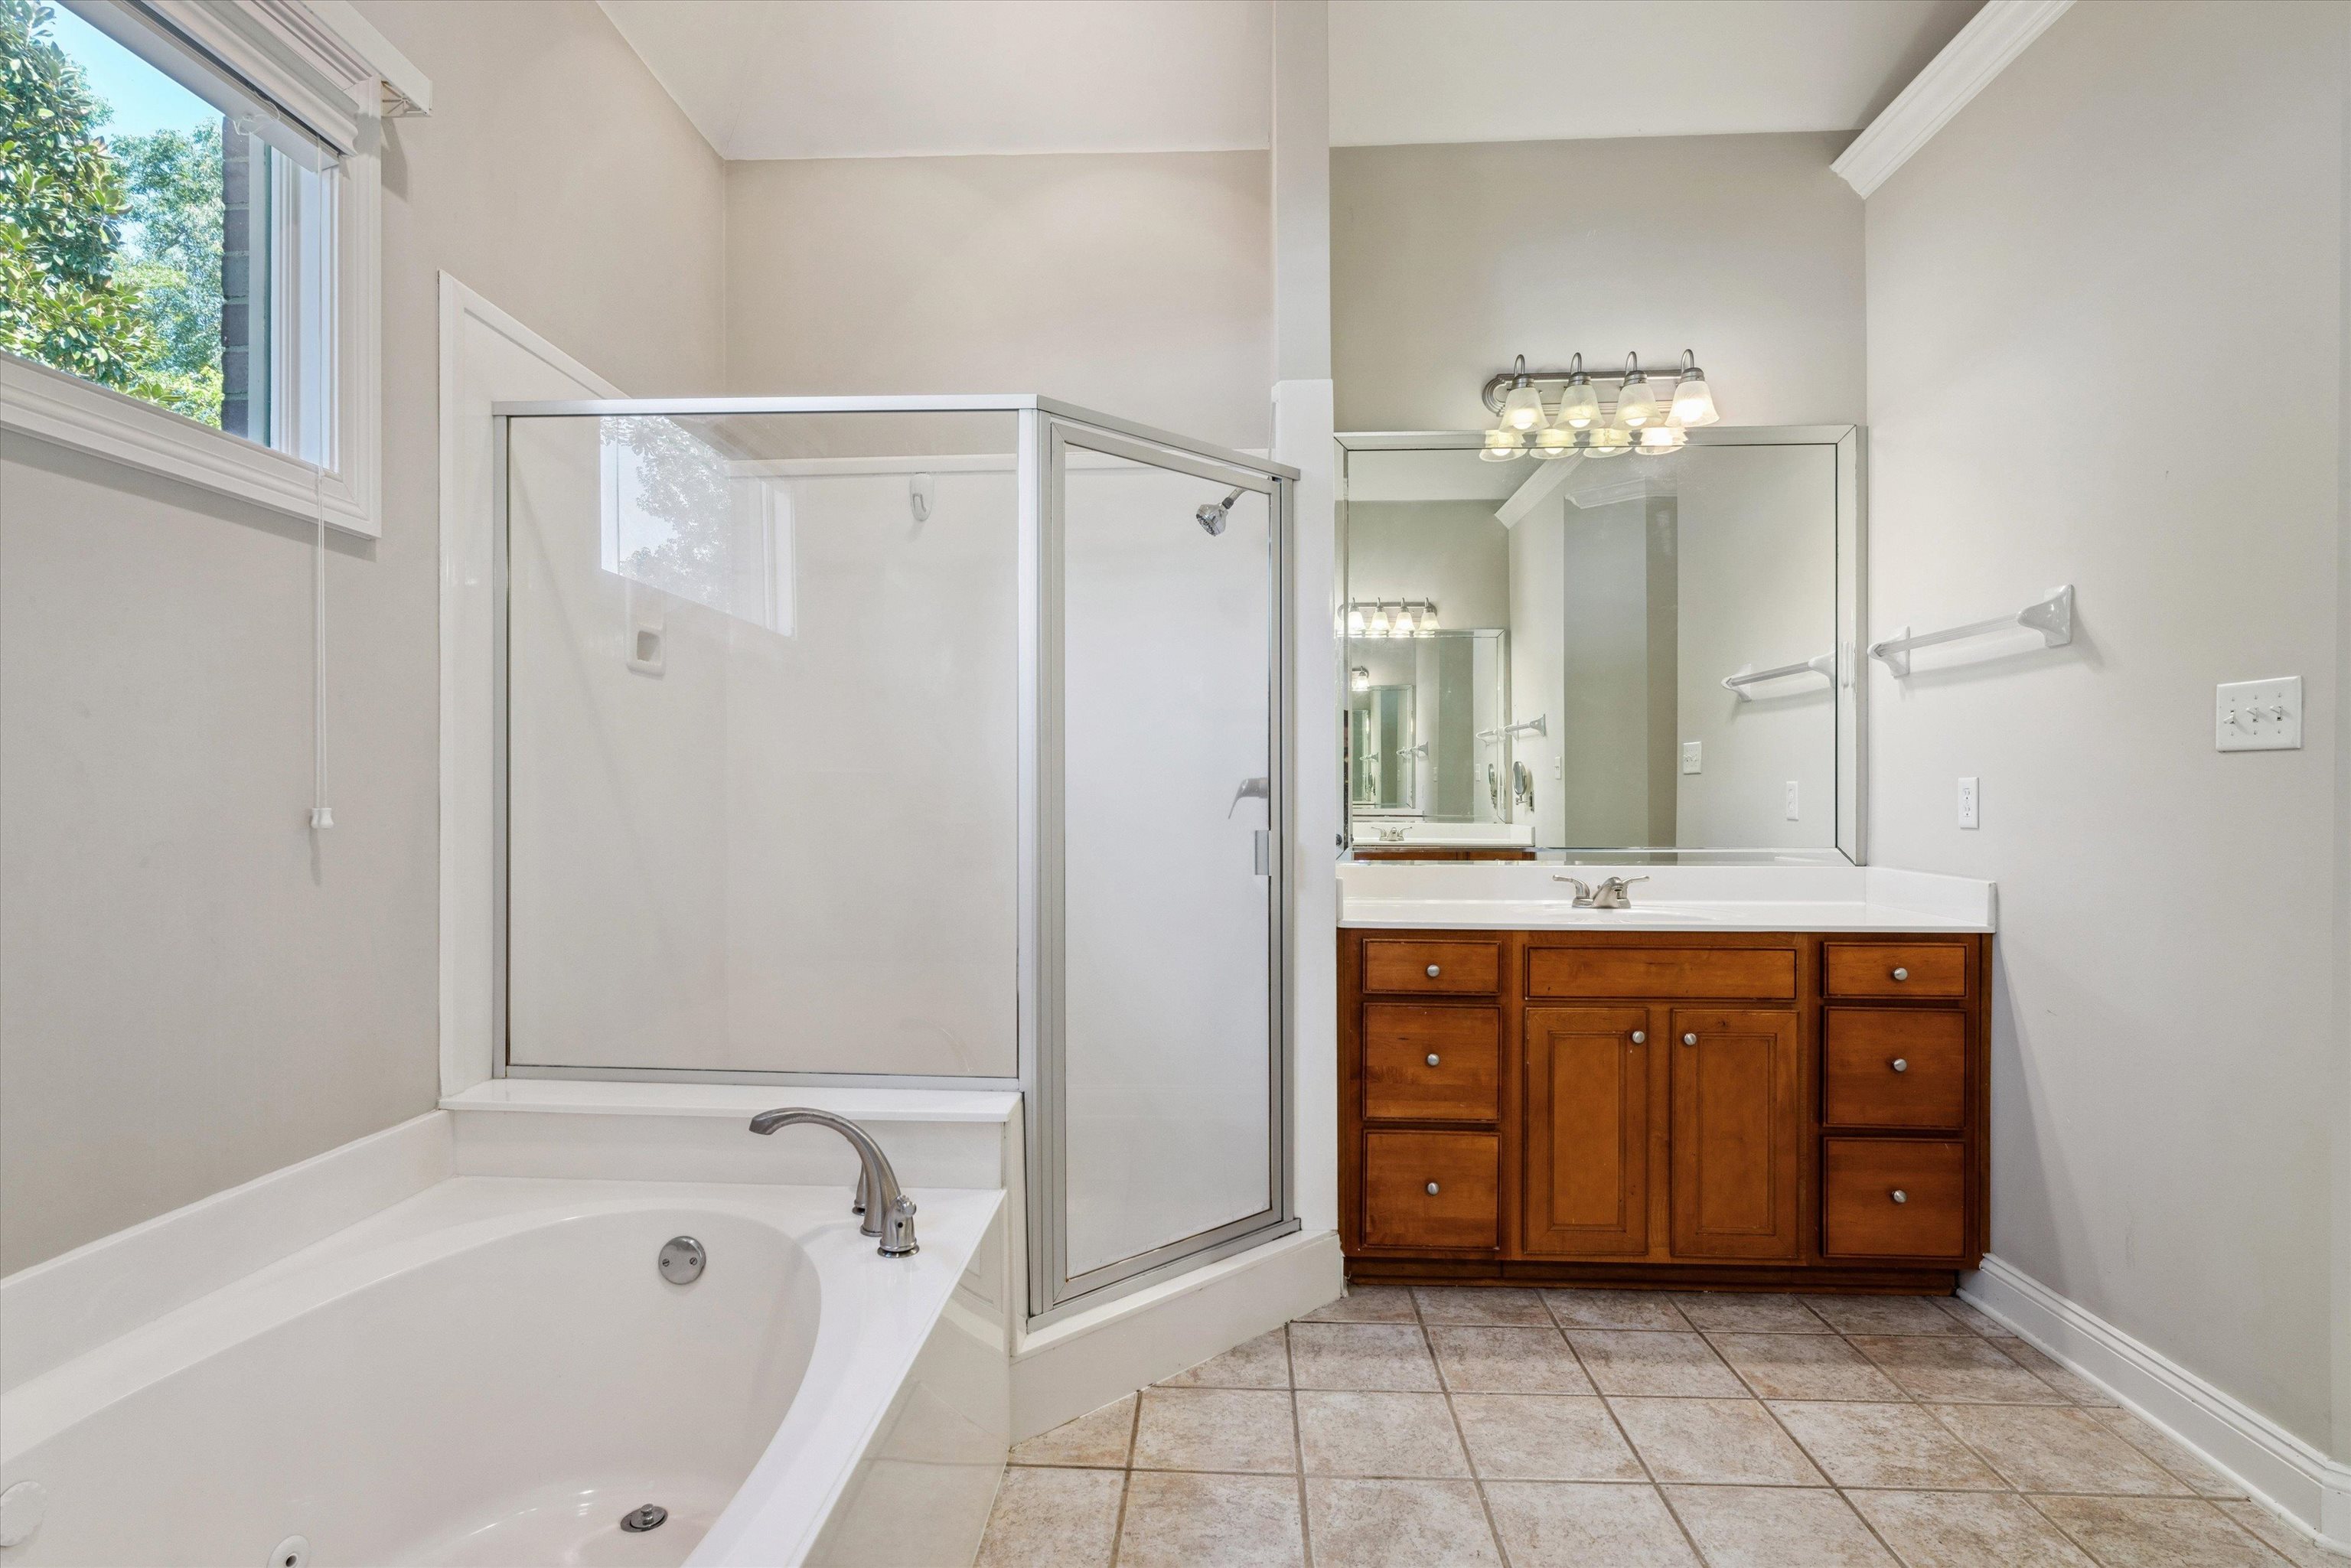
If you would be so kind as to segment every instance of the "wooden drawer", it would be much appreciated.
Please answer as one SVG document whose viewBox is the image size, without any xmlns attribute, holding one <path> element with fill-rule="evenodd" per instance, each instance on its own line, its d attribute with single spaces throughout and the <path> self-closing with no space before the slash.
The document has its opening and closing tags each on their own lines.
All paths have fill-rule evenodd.
<svg viewBox="0 0 2351 1568">
<path fill-rule="evenodd" d="M 1493 1121 L 1499 1116 L 1499 1009 L 1493 1008 L 1374 1003 L 1364 1009 L 1364 1115 L 1370 1119 Z"/>
<path fill-rule="evenodd" d="M 1951 1259 L 1964 1253 L 1966 1234 L 1965 1144 L 1957 1141 L 1851 1138 L 1824 1139 L 1823 1254 L 1829 1257 Z"/>
<path fill-rule="evenodd" d="M 1489 995 L 1497 991 L 1499 977 L 1499 944 L 1489 941 L 1411 941 L 1367 938 L 1363 944 L 1363 988 L 1366 992 Z"/>
<path fill-rule="evenodd" d="M 1896 1127 L 1959 1132 L 1964 1127 L 1967 1015 L 1958 1009 L 1826 1008 L 1823 1038 L 1824 1123 L 1835 1126 Z"/>
<path fill-rule="evenodd" d="M 1493 1249 L 1499 1245 L 1499 1139 L 1485 1133 L 1375 1131 L 1364 1134 L 1364 1183 L 1366 1243 L 1373 1246 Z"/>
<path fill-rule="evenodd" d="M 1528 951 L 1528 996 L 1547 998 L 1653 998 L 1746 999 L 1792 999 L 1796 993 L 1796 956 L 1793 948 L 1633 946 L 1535 946 Z"/>
<path fill-rule="evenodd" d="M 1959 998 L 1967 995 L 1968 944 L 1959 942 L 1869 943 L 1830 942 L 1825 944 L 1825 991 L 1829 997 Z"/>
</svg>

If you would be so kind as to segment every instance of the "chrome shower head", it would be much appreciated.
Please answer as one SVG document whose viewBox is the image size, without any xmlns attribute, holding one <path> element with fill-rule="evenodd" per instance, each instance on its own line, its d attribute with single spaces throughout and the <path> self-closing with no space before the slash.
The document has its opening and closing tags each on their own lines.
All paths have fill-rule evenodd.
<svg viewBox="0 0 2351 1568">
<path fill-rule="evenodd" d="M 1220 503 L 1204 504 L 1196 511 L 1196 519 L 1207 533 L 1212 537 L 1222 535 L 1228 522 L 1230 508 L 1245 492 L 1244 487 L 1236 487 Z"/>
</svg>

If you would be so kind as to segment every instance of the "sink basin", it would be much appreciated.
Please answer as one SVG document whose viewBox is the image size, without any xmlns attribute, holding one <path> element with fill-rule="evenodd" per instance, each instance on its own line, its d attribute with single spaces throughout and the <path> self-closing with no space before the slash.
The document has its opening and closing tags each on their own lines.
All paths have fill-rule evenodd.
<svg viewBox="0 0 2351 1568">
<path fill-rule="evenodd" d="M 1390 900 L 1351 898 L 1346 901 L 1345 916 L 1351 919 L 1377 919 L 1391 904 L 1439 915 L 1446 921 L 1455 920 L 1499 928 L 1572 926 L 1654 928 L 1661 926 L 1702 926 L 1719 923 L 1719 916 L 1694 909 L 1666 904 L 1638 905 L 1625 910 L 1578 909 L 1566 898 L 1529 900 L 1439 899 Z"/>
</svg>

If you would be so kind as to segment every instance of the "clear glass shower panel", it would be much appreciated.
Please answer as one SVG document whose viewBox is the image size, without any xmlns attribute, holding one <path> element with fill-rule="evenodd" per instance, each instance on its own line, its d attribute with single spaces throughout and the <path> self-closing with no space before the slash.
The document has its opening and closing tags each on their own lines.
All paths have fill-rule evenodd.
<svg viewBox="0 0 2351 1568">
<path fill-rule="evenodd" d="M 1054 448 L 1060 490 L 1062 864 L 1061 1199 L 1066 1218 L 1061 1275 L 1070 1291 L 1151 1264 L 1154 1256 L 1264 1217 L 1280 1203 L 1274 1127 L 1280 1063 L 1275 1013 L 1277 913 L 1269 839 L 1279 798 L 1273 741 L 1277 566 L 1270 500 L 1261 478 L 1214 511 L 1242 481 L 1209 464 L 1165 467 L 1132 444 L 1074 444 Z"/>
<path fill-rule="evenodd" d="M 660 416 L 518 415 L 507 421 L 507 1061 L 522 1067 L 1015 1077 L 1018 1064 L 1021 476 L 1017 413 L 759 413 Z"/>
</svg>

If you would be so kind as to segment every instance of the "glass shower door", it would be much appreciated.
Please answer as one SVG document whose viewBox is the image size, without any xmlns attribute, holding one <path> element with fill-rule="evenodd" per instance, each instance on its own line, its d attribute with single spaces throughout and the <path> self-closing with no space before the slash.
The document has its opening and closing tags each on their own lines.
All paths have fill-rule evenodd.
<svg viewBox="0 0 2351 1568">
<path fill-rule="evenodd" d="M 1058 420 L 1050 424 L 1040 802 L 1042 961 L 1054 971 L 1040 1033 L 1040 1246 L 1033 1249 L 1031 1317 L 1047 1317 L 1085 1295 L 1252 1243 L 1288 1226 L 1281 1028 L 1283 781 L 1280 671 L 1283 534 L 1275 487 L 1261 475 Z"/>
</svg>

